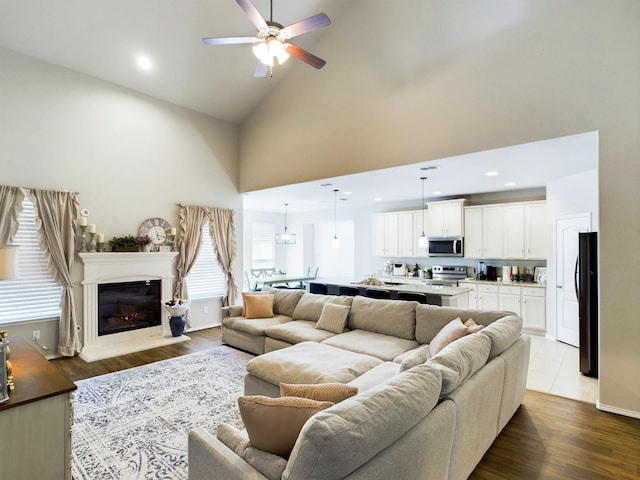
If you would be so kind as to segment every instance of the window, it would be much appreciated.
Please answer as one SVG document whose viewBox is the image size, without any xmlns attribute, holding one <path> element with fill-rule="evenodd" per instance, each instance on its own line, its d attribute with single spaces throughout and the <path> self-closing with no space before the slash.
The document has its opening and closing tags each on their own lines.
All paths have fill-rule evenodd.
<svg viewBox="0 0 640 480">
<path fill-rule="evenodd" d="M 5 323 L 59 317 L 62 287 L 55 282 L 47 268 L 47 262 L 37 240 L 37 235 L 34 204 L 26 198 L 22 204 L 23 209 L 18 219 L 19 227 L 13 243 L 19 245 L 19 278 L 15 280 L 4 281 L 0 282 L 0 323 Z"/>
<path fill-rule="evenodd" d="M 191 270 L 185 279 L 187 284 L 188 294 L 190 300 L 199 300 L 225 296 L 226 290 L 226 285 L 227 279 L 217 260 L 212 244 L 208 223 L 204 225 L 202 232 L 202 243 L 196 260 Z"/>
<path fill-rule="evenodd" d="M 252 269 L 263 268 L 273 268 L 275 265 L 275 224 L 267 223 L 254 223 L 253 226 L 252 249 Z"/>
</svg>

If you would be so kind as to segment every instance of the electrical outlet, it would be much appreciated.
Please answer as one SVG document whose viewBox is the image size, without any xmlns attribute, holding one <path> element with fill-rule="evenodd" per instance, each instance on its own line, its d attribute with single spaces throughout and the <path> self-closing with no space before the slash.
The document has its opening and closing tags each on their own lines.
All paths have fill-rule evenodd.
<svg viewBox="0 0 640 480">
<path fill-rule="evenodd" d="M 204 305 L 203 308 L 203 313 L 208 313 L 209 309 L 210 308 L 206 305 Z"/>
<path fill-rule="evenodd" d="M 33 340 L 35 341 L 39 341 L 40 339 L 40 330 L 34 330 L 32 336 L 33 334 Z"/>
</svg>

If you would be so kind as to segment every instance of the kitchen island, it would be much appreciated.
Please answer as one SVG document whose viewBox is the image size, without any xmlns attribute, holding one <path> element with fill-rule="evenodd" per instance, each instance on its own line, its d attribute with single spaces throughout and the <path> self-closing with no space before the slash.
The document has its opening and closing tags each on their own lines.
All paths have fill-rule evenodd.
<svg viewBox="0 0 640 480">
<path fill-rule="evenodd" d="M 346 294 L 367 296 L 369 297 L 412 300 L 424 296 L 422 303 L 460 308 L 468 308 L 468 293 L 473 289 L 465 287 L 428 285 L 422 284 L 393 284 L 375 285 L 353 282 L 335 282 L 318 280 L 310 283 L 309 288 L 310 292 L 322 292 L 332 295 Z M 412 294 L 418 294 L 414 299 Z"/>
</svg>

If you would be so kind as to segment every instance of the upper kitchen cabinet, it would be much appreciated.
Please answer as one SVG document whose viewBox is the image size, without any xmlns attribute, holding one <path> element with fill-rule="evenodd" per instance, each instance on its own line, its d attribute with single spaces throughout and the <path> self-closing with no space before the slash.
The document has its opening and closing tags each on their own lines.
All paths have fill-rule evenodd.
<svg viewBox="0 0 640 480">
<path fill-rule="evenodd" d="M 426 249 L 420 249 L 418 245 L 418 241 L 422 231 L 423 220 L 422 211 L 407 211 L 403 212 L 394 212 L 374 214 L 372 220 L 373 255 L 384 257 L 427 257 Z M 425 222 L 428 215 L 425 214 Z"/>
<path fill-rule="evenodd" d="M 480 206 L 468 207 L 464 208 L 465 222 L 465 257 L 470 258 L 502 258 L 504 254 L 504 208 L 500 205 L 489 205 L 487 206 Z"/>
<path fill-rule="evenodd" d="M 547 259 L 547 232 L 546 201 L 539 202 L 527 202 L 505 206 L 505 258 L 522 259 Z"/>
<path fill-rule="evenodd" d="M 436 202 L 430 202 L 427 204 L 428 208 L 428 235 L 431 237 L 454 237 L 463 236 L 464 232 L 463 215 L 464 199 L 451 200 Z"/>
<path fill-rule="evenodd" d="M 372 248 L 374 256 L 390 257 L 392 256 L 397 257 L 399 252 L 398 233 L 398 213 L 386 213 L 384 214 L 374 214 L 372 220 L 372 237 L 373 243 Z"/>
</svg>

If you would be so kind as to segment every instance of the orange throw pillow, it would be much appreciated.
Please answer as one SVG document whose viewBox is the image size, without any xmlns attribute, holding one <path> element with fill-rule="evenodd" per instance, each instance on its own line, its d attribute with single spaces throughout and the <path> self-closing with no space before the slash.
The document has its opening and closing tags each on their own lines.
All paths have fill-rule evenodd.
<svg viewBox="0 0 640 480">
<path fill-rule="evenodd" d="M 434 356 L 446 346 L 450 343 L 464 336 L 468 333 L 468 328 L 464 325 L 459 317 L 446 324 L 439 332 L 438 332 L 429 345 L 429 350 L 432 356 Z"/>
<path fill-rule="evenodd" d="M 471 334 L 479 332 L 484 326 L 485 325 L 478 324 L 471 318 L 469 318 L 464 324 L 468 329 L 468 334 Z"/>
<path fill-rule="evenodd" d="M 265 293 L 255 293 L 243 292 L 243 316 L 248 319 L 263 318 L 269 318 L 273 317 L 273 311 L 274 295 Z"/>
<path fill-rule="evenodd" d="M 300 397 L 320 401 L 325 401 L 337 403 L 352 396 L 357 395 L 358 391 L 357 387 L 352 386 L 341 383 L 305 384 L 294 384 L 280 383 L 280 393 L 282 397 Z"/>
</svg>

